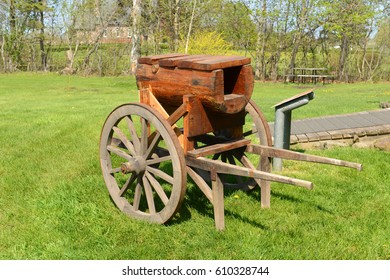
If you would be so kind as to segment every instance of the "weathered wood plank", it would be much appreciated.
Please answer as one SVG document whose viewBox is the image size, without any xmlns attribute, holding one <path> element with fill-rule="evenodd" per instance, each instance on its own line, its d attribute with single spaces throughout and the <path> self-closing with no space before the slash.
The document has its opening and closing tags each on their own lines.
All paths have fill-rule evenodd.
<svg viewBox="0 0 390 280">
<path fill-rule="evenodd" d="M 246 57 L 240 56 L 213 56 L 215 57 L 211 57 L 204 60 L 199 60 L 188 63 L 184 60 L 178 63 L 178 67 L 181 68 L 188 68 L 197 70 L 208 71 L 213 71 L 211 70 L 226 68 L 250 64 L 251 60 L 251 59 Z"/>
<path fill-rule="evenodd" d="M 190 55 L 192 56 L 187 56 L 175 57 L 163 59 L 158 62 L 159 64 L 159 66 L 170 67 L 177 67 L 180 62 L 185 61 L 189 62 L 199 60 L 205 59 L 208 57 L 210 57 L 210 55 Z"/>
<path fill-rule="evenodd" d="M 224 217 L 224 192 L 223 185 L 220 178 L 218 174 L 212 174 L 211 178 L 215 178 L 214 180 L 212 179 L 212 189 L 213 201 L 214 215 L 215 225 L 216 229 L 220 231 L 224 230 L 225 226 Z"/>
<path fill-rule="evenodd" d="M 213 128 L 205 110 L 198 98 L 192 95 L 187 95 L 183 97 L 183 103 L 186 107 L 187 114 L 184 117 L 184 136 L 188 138 L 207 133 L 213 131 Z"/>
<path fill-rule="evenodd" d="M 190 151 L 186 154 L 188 155 L 195 158 L 200 157 L 204 157 L 210 155 L 227 151 L 234 149 L 243 147 L 251 143 L 251 139 L 239 139 L 241 140 L 228 141 L 230 142 L 216 144 L 214 145 L 204 147 Z"/>
<path fill-rule="evenodd" d="M 201 66 L 203 62 L 208 60 L 209 59 L 220 59 L 224 57 L 222 56 L 206 56 L 202 57 L 193 59 L 189 58 L 190 59 L 181 60 L 177 65 L 178 68 L 185 69 L 191 69 L 195 70 L 212 71 L 209 69 L 200 69 L 199 66 L 200 64 Z M 217 68 L 216 68 L 212 70 L 219 69 Z M 198 64 L 198 68 L 197 66 Z"/>
<path fill-rule="evenodd" d="M 160 55 L 156 55 L 140 57 L 138 60 L 138 64 L 150 64 L 150 65 L 155 63 L 162 59 L 177 57 L 180 57 L 187 56 L 189 55 L 181 54 L 164 54 Z"/>
<path fill-rule="evenodd" d="M 309 189 L 313 189 L 313 183 L 303 180 L 288 177 L 267 172 L 232 165 L 218 160 L 214 160 L 202 157 L 194 158 L 186 155 L 186 161 L 187 165 L 192 167 L 199 168 L 205 170 L 210 170 L 213 168 L 215 168 L 216 173 L 228 174 L 266 180 L 271 181 L 283 183 L 303 187 Z"/>
<path fill-rule="evenodd" d="M 362 168 L 362 164 L 358 163 L 350 162 L 336 159 L 313 155 L 300 153 L 289 150 L 273 148 L 273 147 L 254 144 L 247 145 L 246 151 L 252 153 L 258 154 L 262 156 L 269 157 L 275 157 L 290 160 L 306 161 L 310 162 L 327 164 L 347 167 L 356 169 L 360 171 Z"/>
<path fill-rule="evenodd" d="M 186 112 L 186 108 L 184 102 L 180 107 L 175 110 L 167 119 L 168 122 L 171 126 L 175 124 Z"/>
</svg>

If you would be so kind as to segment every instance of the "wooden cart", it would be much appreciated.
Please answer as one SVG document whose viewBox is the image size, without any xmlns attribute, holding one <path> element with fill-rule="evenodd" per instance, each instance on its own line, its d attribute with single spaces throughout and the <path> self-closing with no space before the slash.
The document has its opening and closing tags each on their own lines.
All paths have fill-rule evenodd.
<svg viewBox="0 0 390 280">
<path fill-rule="evenodd" d="M 251 99 L 254 80 L 249 58 L 238 56 L 217 56 L 172 54 L 143 57 L 138 60 L 137 76 L 140 102 L 124 104 L 114 109 L 106 120 L 101 133 L 100 150 L 100 159 L 103 176 L 111 198 L 119 209 L 132 217 L 162 224 L 170 220 L 178 210 L 185 196 L 188 175 L 214 206 L 215 225 L 218 230 L 224 229 L 224 188 L 237 188 L 249 190 L 257 186 L 261 187 L 261 207 L 270 207 L 270 181 L 279 182 L 311 189 L 314 185 L 310 182 L 271 173 L 271 161 L 273 157 L 324 163 L 361 169 L 360 164 L 273 148 L 269 126 L 262 112 Z"/>
</svg>

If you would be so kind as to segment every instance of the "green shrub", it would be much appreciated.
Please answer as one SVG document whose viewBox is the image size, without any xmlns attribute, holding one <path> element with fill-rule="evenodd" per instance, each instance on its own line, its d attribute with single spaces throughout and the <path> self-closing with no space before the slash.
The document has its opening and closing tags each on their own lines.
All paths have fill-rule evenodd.
<svg viewBox="0 0 390 280">
<path fill-rule="evenodd" d="M 233 53 L 231 44 L 223 39 L 222 34 L 212 31 L 214 32 L 203 32 L 197 33 L 192 37 L 190 38 L 188 46 L 187 54 L 198 54 L 221 55 L 225 55 Z M 184 39 L 179 46 L 179 52 L 185 53 L 185 46 L 186 42 Z"/>
</svg>

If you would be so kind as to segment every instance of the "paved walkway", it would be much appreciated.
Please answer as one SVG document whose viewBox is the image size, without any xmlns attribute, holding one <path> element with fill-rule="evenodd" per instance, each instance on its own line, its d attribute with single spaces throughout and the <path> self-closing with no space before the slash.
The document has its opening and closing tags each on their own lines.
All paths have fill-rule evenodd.
<svg viewBox="0 0 390 280">
<path fill-rule="evenodd" d="M 329 140 L 333 140 L 348 139 L 356 137 L 374 136 L 390 134 L 390 108 L 378 110 L 362 112 L 350 114 L 329 116 L 308 119 L 292 121 L 290 142 L 291 144 L 309 142 Z M 273 130 L 273 123 L 271 126 L 271 130 Z"/>
</svg>

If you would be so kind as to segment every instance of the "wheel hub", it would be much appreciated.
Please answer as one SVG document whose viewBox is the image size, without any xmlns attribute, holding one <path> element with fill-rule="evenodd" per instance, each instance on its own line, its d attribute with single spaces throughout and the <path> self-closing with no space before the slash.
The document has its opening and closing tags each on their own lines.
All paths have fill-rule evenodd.
<svg viewBox="0 0 390 280">
<path fill-rule="evenodd" d="M 136 172 L 134 173 L 139 174 L 145 171 L 146 167 L 146 163 L 143 157 L 139 156 L 137 156 L 126 162 L 121 164 L 121 170 L 123 174 L 131 173 Z"/>
</svg>

